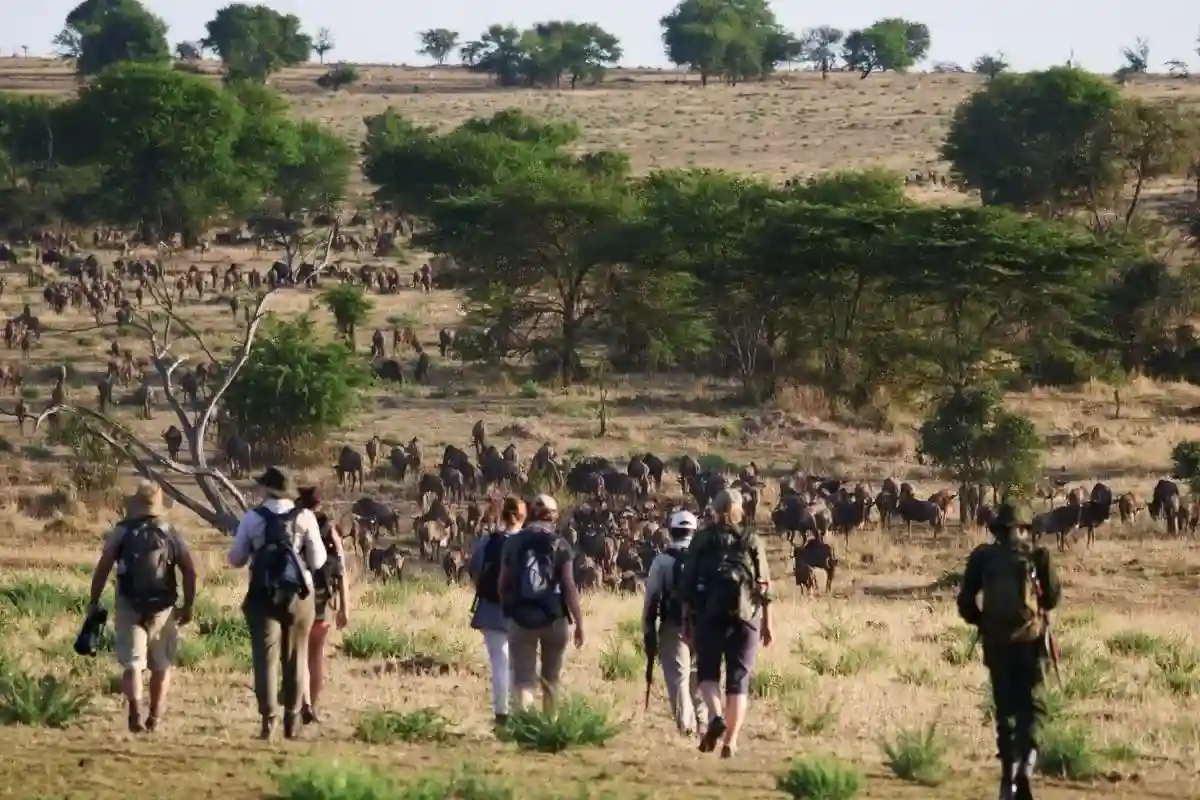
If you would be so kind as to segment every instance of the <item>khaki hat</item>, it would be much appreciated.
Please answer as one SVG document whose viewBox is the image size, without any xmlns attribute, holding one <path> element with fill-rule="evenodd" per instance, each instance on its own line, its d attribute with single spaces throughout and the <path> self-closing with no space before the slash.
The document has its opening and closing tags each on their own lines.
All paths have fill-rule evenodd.
<svg viewBox="0 0 1200 800">
<path fill-rule="evenodd" d="M 279 498 L 291 499 L 295 493 L 294 483 L 291 474 L 286 468 L 277 466 L 270 466 L 256 479 L 256 483 L 265 489 L 268 496 Z"/>
<path fill-rule="evenodd" d="M 531 510 L 536 510 L 540 508 L 553 512 L 558 512 L 558 505 L 556 500 L 552 495 L 542 493 L 536 496 L 533 500 L 530 506 Z"/>
<path fill-rule="evenodd" d="M 164 515 L 164 511 L 161 488 L 158 484 L 147 480 L 139 482 L 133 494 L 125 497 L 126 515 L 132 519 L 147 517 L 160 517 Z"/>
</svg>

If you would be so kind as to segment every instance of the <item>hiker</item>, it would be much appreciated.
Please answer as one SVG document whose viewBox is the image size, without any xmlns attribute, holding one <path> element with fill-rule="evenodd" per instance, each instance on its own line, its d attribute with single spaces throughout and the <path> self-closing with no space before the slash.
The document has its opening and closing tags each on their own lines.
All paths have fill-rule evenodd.
<svg viewBox="0 0 1200 800">
<path fill-rule="evenodd" d="M 500 602 L 499 585 L 502 552 L 507 538 L 521 530 L 527 515 L 525 503 L 517 497 L 505 497 L 499 508 L 488 516 L 499 521 L 498 528 L 478 540 L 469 560 L 467 568 L 475 586 L 475 597 L 472 608 L 471 628 L 482 632 L 491 670 L 492 704 L 496 724 L 503 725 L 508 719 L 511 678 L 507 622 Z"/>
<path fill-rule="evenodd" d="M 335 612 L 335 625 L 342 631 L 348 623 L 348 590 L 345 572 L 345 557 L 342 540 L 338 529 L 321 509 L 321 500 L 317 487 L 301 487 L 296 502 L 297 507 L 314 512 L 327 558 L 324 565 L 313 572 L 314 596 L 314 620 L 308 640 L 308 680 L 304 685 L 304 696 L 300 712 L 301 720 L 304 725 L 320 722 L 316 712 L 316 705 L 323 685 L 325 645 L 330 623 L 327 615 L 331 611 Z"/>
<path fill-rule="evenodd" d="M 114 628 L 116 657 L 123 670 L 122 685 L 128 708 L 128 729 L 133 733 L 156 730 L 162 718 L 170 682 L 170 676 L 179 646 L 178 628 L 190 623 L 195 598 L 196 572 L 189 548 L 178 532 L 165 521 L 160 487 L 155 483 L 143 480 L 126 500 L 126 515 L 107 536 L 92 578 L 88 615 L 99 611 L 101 597 L 114 566 L 116 570 Z M 149 715 L 142 720 L 141 684 L 142 672 L 149 666 Z M 182 604 L 178 609 L 177 570 L 182 584 Z"/>
<path fill-rule="evenodd" d="M 309 510 L 297 508 L 291 497 L 296 493 L 288 470 L 273 465 L 255 480 L 265 494 L 263 504 L 248 511 L 241 519 L 227 559 L 234 568 L 250 564 L 250 579 L 243 609 L 251 637 L 255 689 L 261 720 L 260 739 L 271 739 L 278 719 L 280 682 L 282 683 L 284 738 L 295 739 L 297 718 L 308 680 L 308 642 L 315 613 L 313 573 L 323 567 L 327 557 L 315 515 Z"/>
<path fill-rule="evenodd" d="M 573 552 L 568 542 L 555 530 L 558 511 L 556 499 L 541 493 L 530 504 L 528 522 L 522 530 L 506 537 L 501 556 L 499 594 L 508 626 L 508 639 L 513 685 L 519 710 L 527 710 L 532 704 L 534 691 L 540 681 L 543 691 L 543 710 L 549 713 L 553 710 L 562 671 L 571 622 L 575 624 L 574 641 L 576 648 L 582 647 L 585 638 L 579 596 L 573 574 Z"/>
<path fill-rule="evenodd" d="M 713 499 L 710 511 L 711 524 L 699 531 L 687 549 L 681 584 L 684 634 L 695 650 L 700 691 L 710 721 L 700 743 L 701 753 L 714 751 L 717 741 L 723 737 L 722 759 L 734 756 L 747 707 L 750 678 L 759 642 L 768 647 L 773 639 L 768 559 L 754 531 L 740 528 L 744 515 L 740 492 L 724 490 Z M 722 663 L 725 669 L 725 702 L 722 714 L 720 691 Z"/>
<path fill-rule="evenodd" d="M 699 693 L 695 659 L 690 645 L 684 638 L 683 611 L 679 590 L 686 552 L 698 527 L 698 520 L 691 511 L 677 510 L 668 519 L 669 545 L 652 562 L 646 579 L 643 618 L 643 632 L 647 652 L 652 652 L 652 644 L 657 642 L 657 650 L 672 711 L 678 730 L 689 737 L 696 733 L 698 721 L 702 726 L 706 717 Z"/>
<path fill-rule="evenodd" d="M 1000 798 L 1032 799 L 1031 781 L 1037 755 L 1037 734 L 1048 712 L 1040 690 L 1043 682 L 1042 658 L 1049 654 L 1046 645 L 1051 613 L 1061 601 L 1061 587 L 1047 549 L 1031 545 L 1032 516 L 1026 508 L 1007 501 L 1000 506 L 993 522 L 988 527 L 996 542 L 977 546 L 968 557 L 957 602 L 961 618 L 976 628 L 990 678 L 995 709 L 998 754 L 1002 767 Z M 982 611 L 976 596 L 983 592 Z"/>
</svg>

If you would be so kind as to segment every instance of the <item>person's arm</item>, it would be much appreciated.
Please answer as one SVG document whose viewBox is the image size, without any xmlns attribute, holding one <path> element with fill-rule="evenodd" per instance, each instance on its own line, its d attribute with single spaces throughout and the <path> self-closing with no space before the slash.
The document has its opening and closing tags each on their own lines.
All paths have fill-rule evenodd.
<svg viewBox="0 0 1200 800">
<path fill-rule="evenodd" d="M 90 588 L 89 611 L 93 611 L 99 608 L 100 600 L 113 568 L 125 530 L 122 526 L 118 525 L 107 536 L 99 559 L 94 569 Z"/>
<path fill-rule="evenodd" d="M 177 621 L 181 624 L 186 624 L 191 620 L 196 591 L 197 575 L 193 557 L 187 544 L 179 534 L 173 531 L 176 563 L 180 572 L 182 585 L 182 604 Z"/>
<path fill-rule="evenodd" d="M 236 568 L 244 567 L 249 561 L 252 554 L 251 539 L 255 524 L 261 524 L 262 520 L 260 515 L 252 510 L 243 515 L 239 523 L 227 557 L 229 565 Z"/>
<path fill-rule="evenodd" d="M 338 584 L 338 615 L 344 621 L 349 611 L 348 575 L 345 568 L 346 560 L 344 548 L 341 536 L 336 526 L 332 526 L 331 538 L 340 569 Z"/>
<path fill-rule="evenodd" d="M 653 560 L 645 582 L 645 592 L 642 617 L 643 625 L 643 633 L 645 634 L 655 627 L 657 619 L 661 594 L 664 588 L 665 574 L 664 566 L 666 561 L 669 557 L 660 554 Z M 675 557 L 682 557 L 681 553 Z"/>
<path fill-rule="evenodd" d="M 1039 602 L 1044 611 L 1052 611 L 1060 604 L 1062 593 L 1061 583 L 1057 573 L 1052 563 L 1049 551 L 1044 548 L 1035 549 L 1034 565 L 1042 592 Z"/>
<path fill-rule="evenodd" d="M 573 560 L 571 556 L 571 549 L 564 540 L 560 551 L 564 557 L 560 569 L 560 578 L 564 600 L 574 625 L 574 643 L 577 648 L 582 647 L 585 640 L 584 624 L 579 593 L 574 579 L 573 568 Z"/>
<path fill-rule="evenodd" d="M 773 637 L 772 613 L 771 609 L 773 598 L 770 591 L 771 587 L 769 560 L 756 534 L 750 533 L 750 545 L 754 554 L 756 578 L 756 591 L 762 612 L 760 628 L 760 633 L 764 644 L 769 645 Z"/>
<path fill-rule="evenodd" d="M 957 599 L 957 606 L 960 617 L 970 625 L 976 626 L 980 624 L 982 613 L 978 604 L 978 595 L 982 588 L 984 563 L 988 556 L 988 551 L 982 546 L 971 553 L 968 559 Z"/>
</svg>

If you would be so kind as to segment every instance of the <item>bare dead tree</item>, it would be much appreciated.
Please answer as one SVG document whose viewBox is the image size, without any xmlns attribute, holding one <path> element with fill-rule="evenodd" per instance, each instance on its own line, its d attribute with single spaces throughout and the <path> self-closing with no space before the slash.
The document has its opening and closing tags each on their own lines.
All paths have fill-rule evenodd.
<svg viewBox="0 0 1200 800">
<path fill-rule="evenodd" d="M 232 357 L 224 365 L 193 325 L 180 315 L 165 269 L 161 263 L 157 279 L 147 281 L 144 288 L 156 304 L 141 311 L 133 309 L 125 326 L 139 332 L 151 349 L 151 363 L 164 399 L 174 413 L 192 463 L 188 465 L 163 455 L 152 445 L 106 414 L 86 407 L 69 404 L 52 405 L 35 418 L 35 431 L 46 419 L 70 413 L 85 421 L 89 429 L 145 478 L 159 483 L 164 493 L 221 532 L 231 533 L 248 507 L 245 497 L 227 476 L 209 464 L 205 444 L 208 428 L 217 417 L 221 399 L 250 357 L 256 335 L 268 312 L 269 301 L 281 288 L 264 293 L 248 317 Z M 189 356 L 172 354 L 172 348 L 183 341 L 191 341 L 217 369 L 216 389 L 199 410 L 189 413 L 181 399 L 173 376 Z M 338 225 L 334 223 L 324 243 L 324 255 L 317 272 L 328 268 Z M 182 478 L 193 480 L 204 501 L 188 495 L 176 481 Z M 18 414 L 0 408 L 0 415 L 17 418 Z M 322 248 L 319 242 L 313 249 L 310 259 Z"/>
</svg>

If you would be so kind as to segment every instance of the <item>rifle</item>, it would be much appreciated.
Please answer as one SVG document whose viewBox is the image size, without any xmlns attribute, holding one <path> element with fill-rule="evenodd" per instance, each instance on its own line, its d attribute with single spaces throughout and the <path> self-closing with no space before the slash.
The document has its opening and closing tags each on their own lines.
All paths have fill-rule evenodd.
<svg viewBox="0 0 1200 800">
<path fill-rule="evenodd" d="M 658 641 L 656 625 L 652 622 L 644 637 L 644 648 L 646 657 L 645 680 L 646 685 L 644 705 L 645 710 L 649 709 L 651 690 L 654 672 L 654 665 L 658 652 Z"/>
<path fill-rule="evenodd" d="M 1041 645 L 1043 652 L 1051 662 L 1057 682 L 1061 688 L 1062 682 L 1060 668 L 1060 652 L 1058 643 L 1047 617 L 1043 614 L 1044 630 L 1041 640 Z"/>
</svg>

